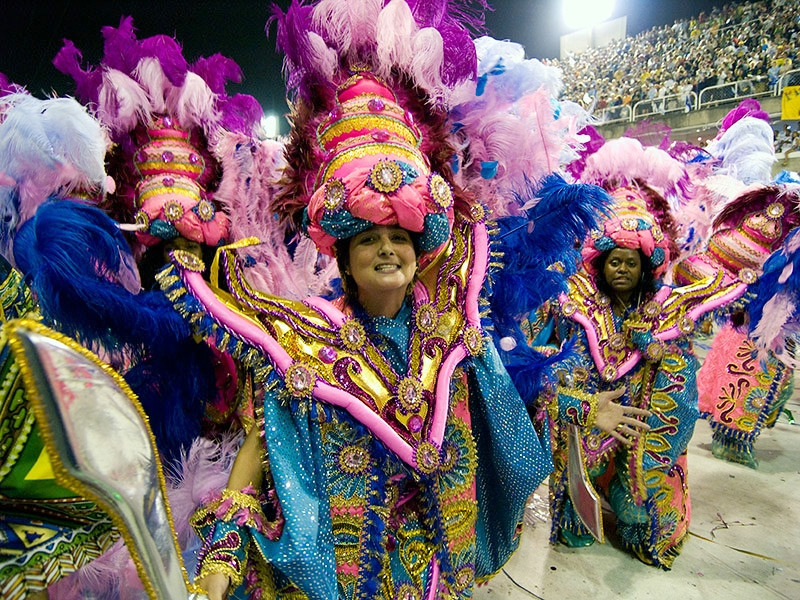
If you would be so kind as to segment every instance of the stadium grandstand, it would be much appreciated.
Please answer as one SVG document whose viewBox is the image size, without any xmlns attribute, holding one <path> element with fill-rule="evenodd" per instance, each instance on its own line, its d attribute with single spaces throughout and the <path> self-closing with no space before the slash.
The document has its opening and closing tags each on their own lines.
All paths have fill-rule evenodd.
<svg viewBox="0 0 800 600">
<path fill-rule="evenodd" d="M 719 122 L 731 107 L 747 97 L 756 98 L 773 119 L 778 168 L 800 168 L 800 130 L 798 116 L 800 101 L 800 63 L 797 58 L 800 5 L 796 0 L 768 0 L 764 1 L 729 2 L 685 20 L 679 20 L 597 47 L 545 61 L 562 69 L 565 87 L 563 96 L 585 106 L 598 121 L 598 129 L 608 138 L 618 137 L 635 128 L 644 132 L 643 121 L 664 123 L 671 131 L 672 138 L 702 144 L 716 134 Z M 655 144 L 659 140 L 640 140 Z"/>
</svg>

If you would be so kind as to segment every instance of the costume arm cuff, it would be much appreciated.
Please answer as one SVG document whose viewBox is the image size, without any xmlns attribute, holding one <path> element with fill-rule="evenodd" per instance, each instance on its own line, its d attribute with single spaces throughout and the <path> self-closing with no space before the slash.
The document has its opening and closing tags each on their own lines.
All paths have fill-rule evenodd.
<svg viewBox="0 0 800 600">
<path fill-rule="evenodd" d="M 557 414 L 556 418 L 563 423 L 570 423 L 582 427 L 592 427 L 595 421 L 597 409 L 597 401 L 595 395 L 575 389 L 559 386 L 556 393 L 557 405 Z"/>
<path fill-rule="evenodd" d="M 279 506 L 248 486 L 241 490 L 224 489 L 210 499 L 193 514 L 190 520 L 191 525 L 204 541 L 198 559 L 197 577 L 219 572 L 231 577 L 232 588 L 238 586 L 243 580 L 243 570 L 247 560 L 247 548 L 251 538 L 251 532 L 257 532 L 270 539 L 278 539 L 282 531 L 284 519 L 279 509 L 270 511 L 274 514 L 274 519 L 267 520 L 261 506 Z"/>
</svg>

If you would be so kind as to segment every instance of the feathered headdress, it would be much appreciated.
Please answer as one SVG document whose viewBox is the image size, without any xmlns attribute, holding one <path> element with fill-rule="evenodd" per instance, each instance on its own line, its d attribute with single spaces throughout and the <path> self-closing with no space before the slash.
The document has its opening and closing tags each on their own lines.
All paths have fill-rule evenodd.
<svg viewBox="0 0 800 600">
<path fill-rule="evenodd" d="M 398 224 L 418 234 L 422 249 L 430 251 L 445 240 L 449 231 L 448 213 L 458 202 L 461 192 L 453 186 L 451 163 L 455 150 L 450 143 L 446 109 L 453 85 L 476 76 L 476 52 L 469 29 L 481 26 L 485 4 L 477 1 L 475 10 L 467 10 L 467 3 L 440 1 L 435 2 L 364 0 L 348 1 L 324 0 L 311 5 L 294 1 L 285 13 L 275 7 L 278 49 L 284 53 L 288 93 L 293 108 L 291 137 L 287 146 L 286 184 L 273 205 L 282 218 L 307 231 L 323 253 L 330 254 L 333 240 L 348 237 L 373 224 Z"/>
<path fill-rule="evenodd" d="M 353 75 L 337 90 L 337 105 L 317 128 L 317 140 L 325 156 L 314 183 L 315 190 L 305 211 L 306 231 L 322 253 L 333 255 L 333 243 L 338 239 L 346 239 L 376 224 L 397 225 L 418 234 L 418 246 L 424 253 L 433 250 L 448 240 L 453 204 L 453 195 L 450 186 L 442 176 L 430 170 L 428 158 L 420 151 L 421 134 L 411 115 L 400 106 L 391 90 L 372 74 L 366 72 Z"/>
<path fill-rule="evenodd" d="M 213 193 L 219 179 L 219 164 L 209 149 L 224 131 L 253 132 L 261 117 L 261 109 L 253 97 L 243 95 L 227 96 L 224 89 L 227 80 L 241 81 L 241 71 L 232 60 L 218 54 L 189 64 L 183 56 L 180 46 L 171 36 L 159 35 L 137 40 L 131 17 L 124 17 L 118 28 L 103 27 L 104 56 L 98 67 L 81 68 L 81 52 L 68 40 L 54 60 L 55 67 L 75 79 L 77 95 L 82 101 L 96 105 L 99 118 L 109 127 L 114 141 L 119 145 L 119 155 L 113 159 L 119 186 L 114 202 L 115 216 L 122 222 L 135 221 L 137 240 L 145 246 L 180 237 L 215 247 L 228 239 L 228 219 L 214 200 Z"/>
</svg>

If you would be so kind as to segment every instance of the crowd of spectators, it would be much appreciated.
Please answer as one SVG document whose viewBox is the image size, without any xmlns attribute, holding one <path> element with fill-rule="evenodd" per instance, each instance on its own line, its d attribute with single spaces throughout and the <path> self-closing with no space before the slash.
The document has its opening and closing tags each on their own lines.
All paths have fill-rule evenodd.
<svg viewBox="0 0 800 600">
<path fill-rule="evenodd" d="M 573 100 L 598 113 L 604 109 L 635 104 L 641 100 L 651 100 L 656 110 L 674 109 L 692 110 L 692 92 L 699 95 L 704 88 L 735 82 L 750 89 L 738 90 L 741 96 L 768 92 L 786 72 L 800 68 L 797 56 L 798 36 L 800 29 L 800 3 L 796 0 L 767 0 L 763 1 L 731 2 L 687 20 L 676 20 L 674 24 L 652 28 L 637 35 L 614 41 L 606 46 L 570 54 L 561 60 L 553 59 L 544 61 L 562 68 L 564 81 L 564 97 Z"/>
</svg>

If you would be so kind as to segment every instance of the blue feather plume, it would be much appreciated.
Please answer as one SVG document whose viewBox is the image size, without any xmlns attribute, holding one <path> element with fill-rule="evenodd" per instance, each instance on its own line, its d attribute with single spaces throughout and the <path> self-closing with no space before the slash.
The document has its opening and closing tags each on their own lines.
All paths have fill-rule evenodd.
<svg viewBox="0 0 800 600">
<path fill-rule="evenodd" d="M 14 248 L 15 259 L 37 297 L 43 319 L 61 332 L 108 357 L 117 368 L 125 368 L 124 376 L 138 397 L 151 423 L 159 448 L 168 460 L 179 457 L 181 448 L 187 448 L 199 433 L 205 403 L 214 397 L 214 374 L 210 349 L 193 341 L 188 326 L 162 292 L 131 292 L 120 283 L 130 279 L 130 269 L 136 269 L 126 240 L 114 221 L 95 207 L 71 201 L 49 201 L 39 207 L 35 215 L 22 225 L 15 239 Z"/>
<path fill-rule="evenodd" d="M 535 401 L 546 379 L 549 366 L 570 352 L 567 348 L 554 357 L 550 357 L 528 346 L 526 337 L 519 325 L 520 321 L 567 290 L 567 279 L 577 271 L 580 260 L 580 246 L 591 230 L 598 227 L 598 219 L 605 214 L 610 201 L 607 192 L 598 186 L 583 184 L 569 184 L 560 175 L 550 174 L 537 187 L 530 181 L 526 190 L 516 197 L 525 211 L 525 217 L 505 217 L 496 222 L 498 233 L 492 240 L 492 249 L 502 257 L 491 271 L 486 291 L 490 306 L 491 333 L 503 361 L 523 399 L 529 406 Z"/>
<path fill-rule="evenodd" d="M 750 318 L 750 336 L 758 347 L 772 350 L 783 361 L 794 366 L 796 361 L 785 354 L 786 340 L 791 337 L 796 337 L 800 331 L 800 251 L 800 228 L 796 228 L 786 237 L 781 248 L 772 253 L 763 266 L 763 272 L 756 283 L 750 286 L 748 291 L 752 297 L 746 307 Z"/>
</svg>

